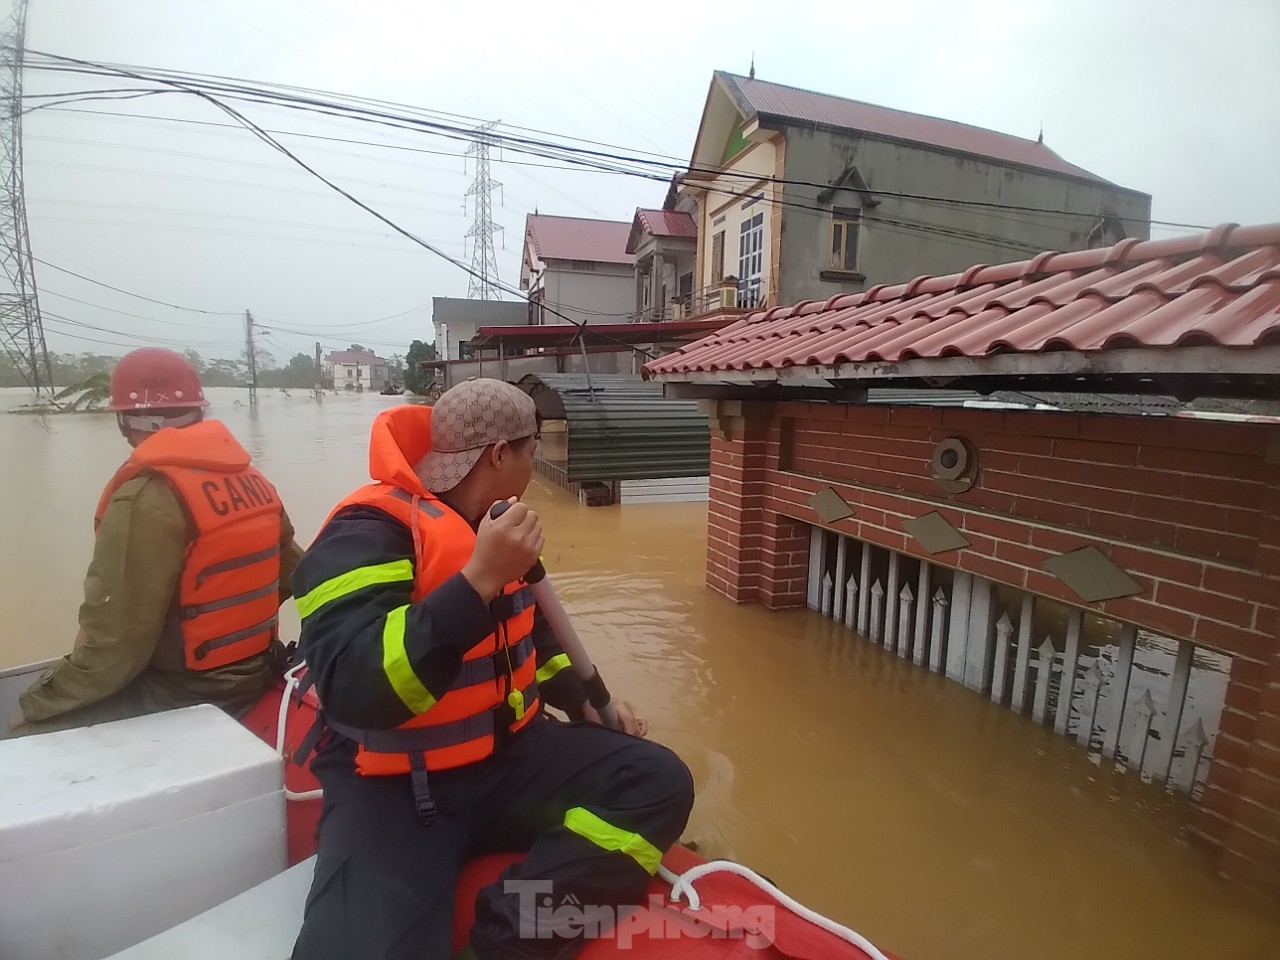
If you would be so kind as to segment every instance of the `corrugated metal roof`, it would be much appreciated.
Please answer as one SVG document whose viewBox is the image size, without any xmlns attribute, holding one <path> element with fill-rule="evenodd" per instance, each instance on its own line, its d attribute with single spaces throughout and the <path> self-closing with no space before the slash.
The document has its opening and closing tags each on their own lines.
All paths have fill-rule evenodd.
<svg viewBox="0 0 1280 960">
<path fill-rule="evenodd" d="M 757 115 L 783 118 L 861 132 L 893 139 L 913 142 L 1086 179 L 1109 185 L 1109 181 L 1065 160 L 1041 142 L 961 123 L 722 72 L 715 75 L 723 82 L 745 117 L 750 119 Z"/>
<path fill-rule="evenodd" d="M 665 399 L 661 385 L 621 375 L 546 374 L 524 376 L 517 385 L 533 397 L 544 419 L 565 419 L 568 435 L 566 471 L 571 482 L 708 476 L 710 471 L 710 431 L 707 417 L 699 411 L 697 402 Z"/>
<path fill-rule="evenodd" d="M 977 265 L 958 275 L 918 278 L 906 284 L 876 286 L 866 292 L 753 313 L 717 332 L 645 365 L 646 375 L 829 366 L 836 364 L 885 364 L 952 357 L 983 358 L 1001 354 L 1036 354 L 1059 350 L 1087 353 L 1126 348 L 1162 350 L 1201 345 L 1241 348 L 1280 344 L 1280 223 L 1248 227 L 1225 224 L 1204 235 L 1157 241 L 1125 240 L 1111 248 L 1067 253 L 1045 252 L 1030 260 L 994 266 Z"/>
<path fill-rule="evenodd" d="M 526 235 L 539 259 L 579 260 L 605 263 L 634 264 L 634 256 L 626 252 L 631 227 L 631 223 L 534 214 L 526 217 Z"/>
</svg>

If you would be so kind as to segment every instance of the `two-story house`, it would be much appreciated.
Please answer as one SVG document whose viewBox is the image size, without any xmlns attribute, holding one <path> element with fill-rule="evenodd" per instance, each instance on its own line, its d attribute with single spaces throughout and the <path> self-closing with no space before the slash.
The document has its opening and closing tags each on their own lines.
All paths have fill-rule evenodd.
<svg viewBox="0 0 1280 960">
<path fill-rule="evenodd" d="M 1112 183 L 1060 157 L 1040 139 L 1025 139 L 981 128 L 717 71 L 713 76 L 688 172 L 681 177 L 680 193 L 697 206 L 696 300 L 747 308 L 822 299 L 924 274 L 946 274 L 979 262 L 996 262 L 1045 250 L 1069 251 L 1149 235 L 1150 196 Z"/>
<path fill-rule="evenodd" d="M 365 391 L 381 390 L 390 383 L 390 377 L 387 361 L 370 352 L 350 351 L 331 351 L 323 363 L 323 376 L 336 390 Z"/>
<path fill-rule="evenodd" d="M 635 319 L 644 322 L 677 319 L 689 315 L 689 306 L 694 289 L 697 240 L 697 224 L 690 212 L 669 208 L 659 209 L 637 209 L 632 223 L 626 251 L 635 256 Z"/>
<path fill-rule="evenodd" d="M 530 297 L 530 323 L 537 325 L 573 322 L 591 324 L 629 322 L 634 312 L 634 255 L 626 251 L 631 223 L 545 215 L 535 213 L 527 216 L 519 288 Z"/>
</svg>

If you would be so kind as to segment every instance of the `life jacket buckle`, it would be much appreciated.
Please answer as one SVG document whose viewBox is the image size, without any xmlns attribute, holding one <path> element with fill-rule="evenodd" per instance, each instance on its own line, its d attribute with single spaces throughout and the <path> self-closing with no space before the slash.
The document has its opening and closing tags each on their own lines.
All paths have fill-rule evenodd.
<svg viewBox="0 0 1280 960">
<path fill-rule="evenodd" d="M 436 820 L 438 813 L 437 804 L 430 795 L 428 776 L 424 758 L 421 753 L 415 752 L 410 754 L 410 776 L 417 818 L 423 826 L 429 826 Z"/>
</svg>

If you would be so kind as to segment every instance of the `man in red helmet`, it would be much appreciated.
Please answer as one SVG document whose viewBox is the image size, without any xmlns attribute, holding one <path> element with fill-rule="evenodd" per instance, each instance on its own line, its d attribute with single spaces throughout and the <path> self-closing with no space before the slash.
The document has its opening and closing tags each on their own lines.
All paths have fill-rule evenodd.
<svg viewBox="0 0 1280 960">
<path fill-rule="evenodd" d="M 203 703 L 212 703 L 238 717 L 248 710 L 284 668 L 285 653 L 276 633 L 278 605 L 291 595 L 289 578 L 301 552 L 276 490 L 253 465 L 250 456 L 220 421 L 205 418 L 206 400 L 196 371 L 177 352 L 147 347 L 124 356 L 112 373 L 110 406 L 133 453 L 104 489 L 95 514 L 95 546 L 79 614 L 80 629 L 72 650 L 20 697 L 20 712 L 8 720 L 17 735 L 81 726 Z"/>
</svg>

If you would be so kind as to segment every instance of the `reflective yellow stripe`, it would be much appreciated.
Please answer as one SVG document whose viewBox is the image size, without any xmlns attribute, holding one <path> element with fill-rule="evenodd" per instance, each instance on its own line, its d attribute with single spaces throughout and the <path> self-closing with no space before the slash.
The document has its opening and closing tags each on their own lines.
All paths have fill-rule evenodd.
<svg viewBox="0 0 1280 960">
<path fill-rule="evenodd" d="M 408 605 L 394 608 L 387 614 L 383 635 L 383 669 L 394 690 L 407 707 L 416 714 L 424 713 L 435 705 L 436 701 L 422 683 L 409 661 L 405 645 L 406 616 Z"/>
<path fill-rule="evenodd" d="M 406 559 L 357 568 L 325 581 L 295 601 L 300 617 L 304 619 L 326 604 L 366 587 L 382 583 L 412 581 L 414 577 L 412 562 Z"/>
<path fill-rule="evenodd" d="M 584 808 L 576 807 L 566 811 L 564 824 L 567 828 L 606 850 L 623 852 L 632 858 L 651 875 L 655 874 L 662 860 L 662 852 L 638 834 L 617 828 Z"/>
<path fill-rule="evenodd" d="M 544 684 L 562 670 L 570 666 L 570 661 L 567 654 L 562 653 L 553 657 L 537 670 L 535 676 L 539 685 Z"/>
</svg>

